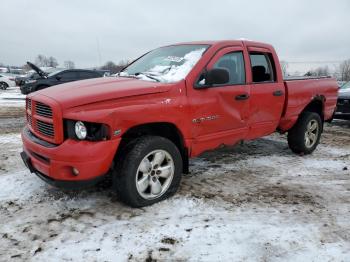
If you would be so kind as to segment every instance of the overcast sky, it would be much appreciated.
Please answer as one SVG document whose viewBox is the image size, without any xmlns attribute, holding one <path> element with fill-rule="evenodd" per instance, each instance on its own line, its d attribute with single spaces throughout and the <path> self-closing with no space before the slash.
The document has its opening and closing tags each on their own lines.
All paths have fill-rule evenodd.
<svg viewBox="0 0 350 262">
<path fill-rule="evenodd" d="M 0 63 L 14 65 L 22 65 L 28 60 L 33 61 L 38 54 L 56 57 L 60 65 L 66 60 L 73 60 L 77 67 L 90 67 L 99 65 L 99 46 L 102 64 L 109 60 L 117 62 L 123 59 L 133 59 L 145 52 L 156 47 L 177 42 L 196 40 L 211 40 L 244 38 L 271 43 L 275 46 L 281 58 L 290 61 L 314 61 L 343 60 L 350 57 L 350 0 L 267 0 L 263 1 L 255 0 L 236 1 L 182 0 L 167 1 L 163 0 L 126 0 L 122 1 L 114 0 L 10 0 L 1 2 Z"/>
</svg>

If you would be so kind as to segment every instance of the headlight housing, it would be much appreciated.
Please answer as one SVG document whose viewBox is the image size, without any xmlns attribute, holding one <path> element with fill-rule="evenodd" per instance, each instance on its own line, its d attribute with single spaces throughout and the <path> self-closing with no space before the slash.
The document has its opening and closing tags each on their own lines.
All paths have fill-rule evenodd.
<svg viewBox="0 0 350 262">
<path fill-rule="evenodd" d="M 75 124 L 75 133 L 78 138 L 78 139 L 82 140 L 86 138 L 87 134 L 87 130 L 86 127 L 83 122 L 79 121 L 78 120 Z"/>
<path fill-rule="evenodd" d="M 107 125 L 100 123 L 94 123 L 82 121 L 74 120 L 66 120 L 64 121 L 65 127 L 65 138 L 93 141 L 100 141 L 109 139 L 109 129 Z"/>
</svg>

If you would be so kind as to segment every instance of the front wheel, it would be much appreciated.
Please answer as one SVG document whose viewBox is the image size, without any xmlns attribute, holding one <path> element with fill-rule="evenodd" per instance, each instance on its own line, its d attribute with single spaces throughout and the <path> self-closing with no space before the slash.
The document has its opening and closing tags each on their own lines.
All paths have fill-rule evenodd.
<svg viewBox="0 0 350 262">
<path fill-rule="evenodd" d="M 113 175 L 113 180 L 114 186 L 120 199 L 127 204 L 133 207 L 140 207 L 150 205 L 165 199 L 173 195 L 177 190 L 180 183 L 182 171 L 182 160 L 181 155 L 177 147 L 169 140 L 165 138 L 157 136 L 146 136 L 135 140 L 125 147 L 122 154 L 119 154 L 117 161 L 116 168 Z"/>
<path fill-rule="evenodd" d="M 316 148 L 319 143 L 322 130 L 322 122 L 319 114 L 311 112 L 303 112 L 300 116 L 297 122 L 293 127 L 288 133 L 288 143 L 290 148 L 294 153 L 301 154 L 311 154 Z"/>
<path fill-rule="evenodd" d="M 0 82 L 0 89 L 5 90 L 10 86 L 8 84 L 4 82 Z"/>
</svg>

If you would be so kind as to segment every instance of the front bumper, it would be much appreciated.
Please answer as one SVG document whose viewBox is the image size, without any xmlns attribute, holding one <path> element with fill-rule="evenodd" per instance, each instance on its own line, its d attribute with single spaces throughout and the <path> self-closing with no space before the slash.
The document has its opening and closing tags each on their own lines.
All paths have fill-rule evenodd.
<svg viewBox="0 0 350 262">
<path fill-rule="evenodd" d="M 334 119 L 337 119 L 350 120 L 350 113 L 348 113 L 336 112 L 334 115 Z"/>
<path fill-rule="evenodd" d="M 58 146 L 43 141 L 31 134 L 27 127 L 22 131 L 23 151 L 21 155 L 24 162 L 31 172 L 36 174 L 47 182 L 55 186 L 62 187 L 71 187 L 70 184 L 74 185 L 85 184 L 96 182 L 110 170 L 115 154 L 120 142 L 120 138 L 116 139 L 96 142 L 83 141 L 79 141 L 68 139 Z M 80 172 L 77 175 L 73 171 L 73 167 Z"/>
<path fill-rule="evenodd" d="M 341 97 L 339 98 L 338 99 L 337 108 L 335 113 L 334 116 L 335 119 L 346 119 L 350 120 L 350 97 Z"/>
</svg>

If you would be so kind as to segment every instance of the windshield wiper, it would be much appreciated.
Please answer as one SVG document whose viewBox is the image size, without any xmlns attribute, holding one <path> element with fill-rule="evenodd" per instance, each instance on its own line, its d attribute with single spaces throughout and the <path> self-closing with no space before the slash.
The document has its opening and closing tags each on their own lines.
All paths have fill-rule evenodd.
<svg viewBox="0 0 350 262">
<path fill-rule="evenodd" d="M 142 75 L 143 75 L 149 78 L 158 82 L 159 82 L 161 81 L 157 78 L 148 73 L 144 72 L 138 72 L 134 74 L 135 76 Z"/>
</svg>

